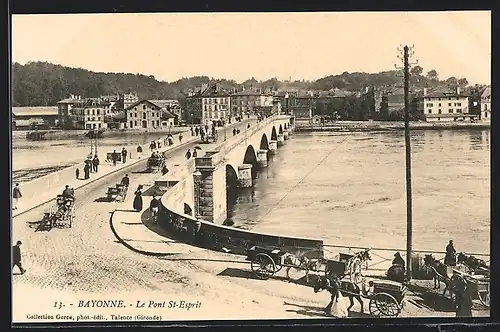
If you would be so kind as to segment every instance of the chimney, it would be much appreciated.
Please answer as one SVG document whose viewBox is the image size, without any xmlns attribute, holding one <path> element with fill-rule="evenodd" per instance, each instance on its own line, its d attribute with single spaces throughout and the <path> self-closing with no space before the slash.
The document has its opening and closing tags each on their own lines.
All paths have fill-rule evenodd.
<svg viewBox="0 0 500 332">
<path fill-rule="evenodd" d="M 219 92 L 221 88 L 220 83 L 216 83 L 215 88 L 216 92 Z"/>
<path fill-rule="evenodd" d="M 424 96 L 428 95 L 427 94 L 427 88 L 424 88 L 423 91 Z"/>
<path fill-rule="evenodd" d="M 202 92 L 208 88 L 208 84 L 206 83 L 202 83 L 201 88 L 201 90 Z"/>
<path fill-rule="evenodd" d="M 461 87 L 457 86 L 456 91 L 457 95 L 459 95 L 461 91 L 460 92 L 460 88 Z"/>
</svg>

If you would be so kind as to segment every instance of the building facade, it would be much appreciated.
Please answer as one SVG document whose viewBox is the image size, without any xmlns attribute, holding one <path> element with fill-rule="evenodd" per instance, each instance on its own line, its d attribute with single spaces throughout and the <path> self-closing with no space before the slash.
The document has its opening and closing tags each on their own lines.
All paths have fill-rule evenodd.
<svg viewBox="0 0 500 332">
<path fill-rule="evenodd" d="M 49 128 L 57 125 L 59 117 L 58 106 L 52 107 L 12 107 L 12 124 L 14 130 L 30 129 L 34 127 L 36 128 L 40 127 L 44 128 Z"/>
<path fill-rule="evenodd" d="M 167 110 L 162 109 L 161 105 L 158 105 L 149 100 L 142 100 L 131 105 L 125 110 L 127 127 L 133 129 L 157 129 L 174 125 L 174 119 L 176 117 Z"/>
<path fill-rule="evenodd" d="M 491 117 L 491 87 L 487 87 L 483 92 L 481 95 L 481 120 L 486 121 L 490 121 Z"/>
<path fill-rule="evenodd" d="M 272 109 L 274 97 L 269 93 L 263 93 L 261 89 L 248 89 L 232 94 L 230 98 L 231 110 L 231 116 L 242 116 L 246 114 L 255 114 L 260 112 L 264 110 Z"/>
<path fill-rule="evenodd" d="M 138 102 L 139 102 L 139 98 L 137 94 L 134 92 L 130 93 L 125 93 L 119 94 L 119 100 L 121 101 L 119 106 L 121 106 L 118 108 L 126 109 L 130 107 L 132 105 Z"/>
<path fill-rule="evenodd" d="M 72 127 L 76 129 L 102 129 L 107 128 L 105 121 L 105 110 L 102 101 L 98 98 L 89 98 L 73 105 L 72 110 Z"/>
<path fill-rule="evenodd" d="M 58 111 L 58 123 L 59 127 L 65 129 L 69 129 L 73 128 L 73 113 L 72 109 L 75 104 L 82 102 L 81 96 L 71 95 L 69 97 L 62 100 L 57 103 Z"/>
<path fill-rule="evenodd" d="M 429 92 L 424 88 L 423 95 L 417 98 L 416 103 L 417 111 L 422 113 L 427 122 L 444 121 L 467 121 L 475 118 L 478 116 L 469 113 L 469 96 L 460 93 L 460 88 L 453 92 L 441 91 Z"/>
<path fill-rule="evenodd" d="M 188 124 L 198 124 L 211 125 L 213 122 L 222 120 L 227 121 L 230 116 L 230 96 L 229 92 L 222 89 L 219 84 L 208 86 L 208 84 L 203 84 L 201 88 L 196 92 L 190 94 L 187 98 L 186 120 Z"/>
</svg>

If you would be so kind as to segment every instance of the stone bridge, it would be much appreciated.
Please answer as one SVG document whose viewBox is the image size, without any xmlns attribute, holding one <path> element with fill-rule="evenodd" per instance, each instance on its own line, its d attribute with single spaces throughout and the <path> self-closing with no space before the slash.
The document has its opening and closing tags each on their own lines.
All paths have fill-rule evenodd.
<svg viewBox="0 0 500 332">
<path fill-rule="evenodd" d="M 249 127 L 235 135 L 231 132 L 226 133 L 226 140 L 217 145 L 203 156 L 195 158 L 194 162 L 190 161 L 161 181 L 157 181 L 156 186 L 160 189 L 169 187 L 168 202 L 164 201 L 167 197 L 162 198 L 163 203 L 182 213 L 190 215 L 198 219 L 218 224 L 222 224 L 227 219 L 227 187 L 237 186 L 242 187 L 251 187 L 257 170 L 267 166 L 268 155 L 276 153 L 289 137 L 293 128 L 293 118 L 286 116 L 273 116 Z"/>
</svg>

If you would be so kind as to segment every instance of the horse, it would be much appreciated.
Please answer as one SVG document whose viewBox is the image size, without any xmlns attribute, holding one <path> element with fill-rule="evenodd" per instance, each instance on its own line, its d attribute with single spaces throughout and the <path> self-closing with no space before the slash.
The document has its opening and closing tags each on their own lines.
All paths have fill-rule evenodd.
<svg viewBox="0 0 500 332">
<path fill-rule="evenodd" d="M 433 274 L 434 289 L 440 289 L 441 281 L 445 284 L 445 288 L 443 292 L 444 296 L 447 290 L 452 296 L 453 294 L 450 288 L 450 284 L 451 278 L 448 278 L 448 266 L 436 259 L 430 254 L 426 254 L 424 260 L 424 264 L 426 268 L 430 268 Z"/>
<path fill-rule="evenodd" d="M 371 256 L 369 252 L 372 249 L 366 249 L 362 251 L 355 254 L 348 262 L 346 270 L 349 275 L 350 275 L 351 279 L 351 281 L 356 282 L 360 282 L 361 280 L 361 267 L 364 262 L 371 260 Z"/>
<path fill-rule="evenodd" d="M 314 287 L 314 292 L 317 293 L 322 290 L 326 290 L 330 292 L 331 296 L 331 301 L 324 310 L 327 313 L 333 304 L 334 300 L 337 301 L 339 296 L 339 293 L 349 298 L 350 304 L 346 311 L 349 311 L 354 305 L 354 298 L 360 303 L 361 307 L 361 313 L 365 312 L 363 302 L 361 296 L 361 291 L 360 287 L 356 284 L 351 282 L 346 281 L 342 281 L 337 278 L 333 278 L 333 282 L 327 277 L 323 276 L 319 276 L 316 281 Z"/>
<path fill-rule="evenodd" d="M 309 283 L 309 271 L 317 271 L 319 267 L 319 260 L 314 260 L 310 259 L 305 256 L 296 257 L 296 256 L 290 253 L 286 253 L 283 259 L 283 264 L 287 265 L 286 274 L 288 279 L 290 279 L 289 274 L 290 269 L 293 268 L 302 269 L 306 271 L 306 282 Z"/>
<path fill-rule="evenodd" d="M 475 271 L 479 269 L 482 269 L 489 270 L 489 267 L 484 260 L 476 258 L 477 257 L 472 256 L 468 256 L 461 252 L 460 252 L 457 257 L 457 262 L 465 266 L 470 270 L 468 271 Z"/>
<path fill-rule="evenodd" d="M 388 280 L 390 280 L 403 283 L 406 279 L 405 271 L 405 267 L 400 265 L 392 265 L 387 271 L 387 276 Z"/>
</svg>

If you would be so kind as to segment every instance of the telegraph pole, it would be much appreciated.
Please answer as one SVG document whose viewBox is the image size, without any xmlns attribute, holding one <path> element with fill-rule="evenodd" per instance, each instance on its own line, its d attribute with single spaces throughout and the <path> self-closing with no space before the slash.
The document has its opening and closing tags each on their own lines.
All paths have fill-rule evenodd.
<svg viewBox="0 0 500 332">
<path fill-rule="evenodd" d="M 407 246 L 406 250 L 407 266 L 406 268 L 408 281 L 412 279 L 412 190 L 411 167 L 411 146 L 409 122 L 409 82 L 410 78 L 409 67 L 410 67 L 409 58 L 414 54 L 412 45 L 411 49 L 406 44 L 402 49 L 398 47 L 398 51 L 402 54 L 404 77 L 404 110 L 405 132 L 405 145 L 406 167 L 406 187 L 407 209 Z M 397 57 L 401 59 L 401 54 Z"/>
</svg>

